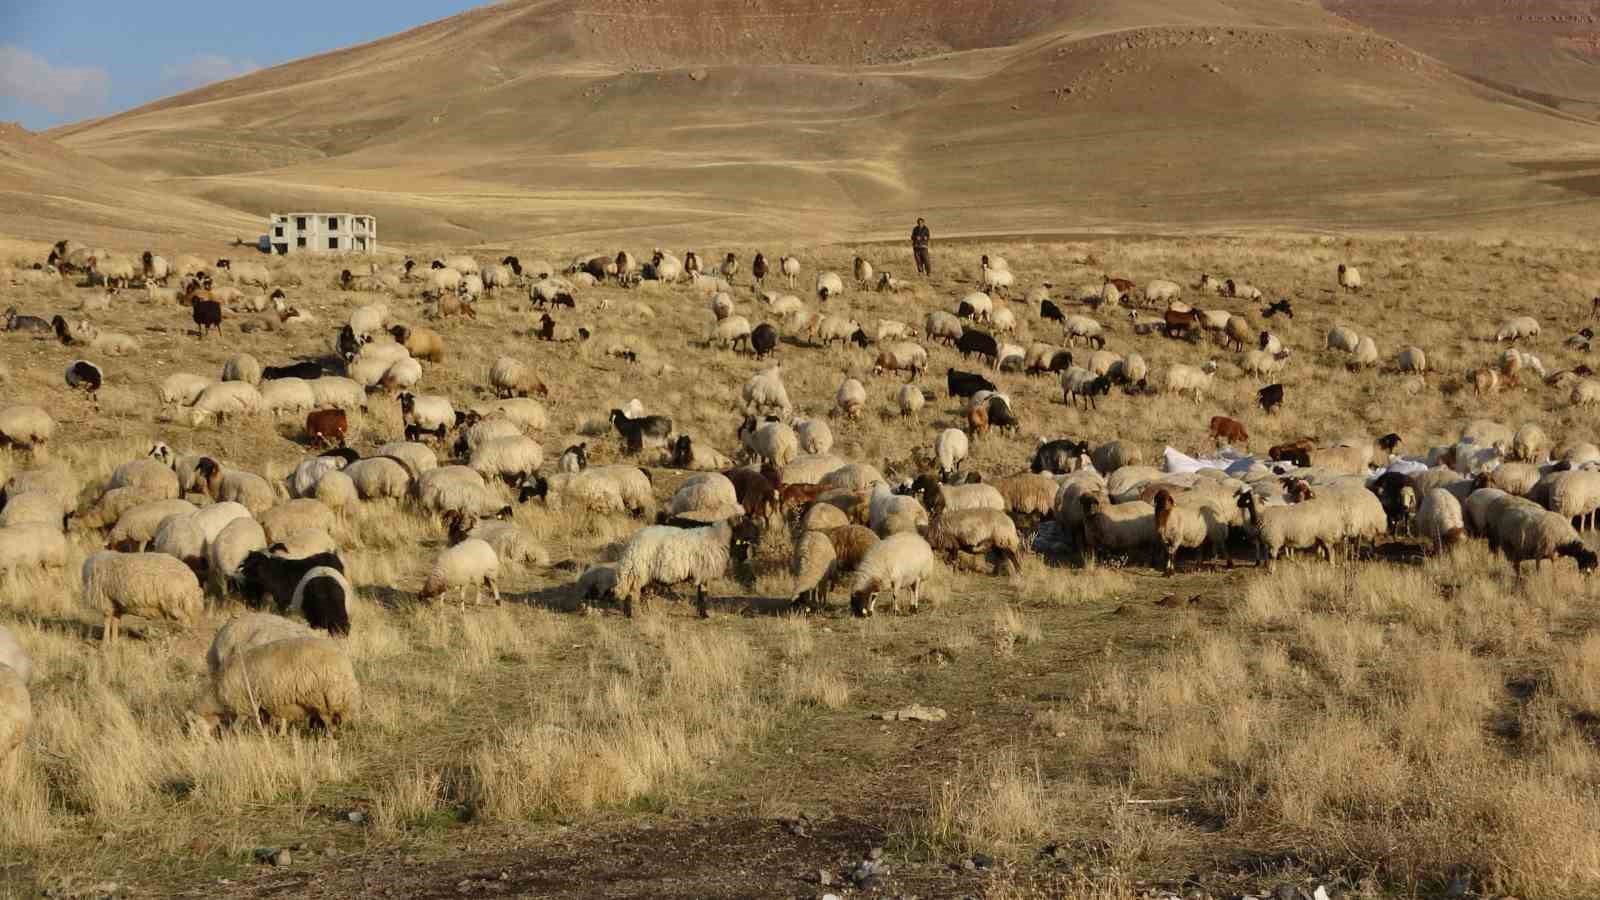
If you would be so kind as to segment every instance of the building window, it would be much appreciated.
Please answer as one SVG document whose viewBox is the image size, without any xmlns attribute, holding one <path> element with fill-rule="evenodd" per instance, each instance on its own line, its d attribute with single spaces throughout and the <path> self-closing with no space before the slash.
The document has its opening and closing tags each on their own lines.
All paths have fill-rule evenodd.
<svg viewBox="0 0 1600 900">
<path fill-rule="evenodd" d="M 339 230 L 339 220 L 335 217 L 329 217 L 327 220 L 327 227 L 331 230 Z"/>
<path fill-rule="evenodd" d="M 364 237 L 357 237 L 355 240 L 355 248 L 362 251 L 365 251 L 367 247 L 367 239 Z"/>
<path fill-rule="evenodd" d="M 328 250 L 337 250 L 339 247 L 339 238 L 335 237 L 328 237 Z"/>
<path fill-rule="evenodd" d="M 280 225 L 275 227 L 274 232 L 274 237 L 284 237 L 284 227 Z"/>
<path fill-rule="evenodd" d="M 298 237 L 296 240 L 296 244 L 297 248 L 302 248 L 302 249 L 307 247 L 307 239 L 304 237 Z"/>
<path fill-rule="evenodd" d="M 307 228 L 307 218 L 302 216 L 296 218 L 296 229 L 302 231 Z"/>
</svg>

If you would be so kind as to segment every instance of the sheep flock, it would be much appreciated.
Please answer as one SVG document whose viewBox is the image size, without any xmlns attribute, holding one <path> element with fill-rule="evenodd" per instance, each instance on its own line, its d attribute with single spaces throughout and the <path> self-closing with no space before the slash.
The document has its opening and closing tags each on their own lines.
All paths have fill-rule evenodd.
<svg viewBox="0 0 1600 900">
<path fill-rule="evenodd" d="M 0 699 L 0 771 L 54 771 L 71 712 L 63 660 L 160 651 L 163 689 L 98 704 L 160 712 L 184 742 L 349 740 L 410 715 L 377 661 L 421 623 L 447 647 L 473 628 L 515 632 L 523 615 L 657 635 L 663 618 L 693 629 L 772 630 L 788 619 L 832 623 L 830 633 L 886 634 L 996 594 L 1023 606 L 1066 595 L 1091 598 L 1108 573 L 1154 596 L 1311 572 L 1403 571 L 1489 553 L 1509 585 L 1546 577 L 1577 585 L 1598 566 L 1593 531 L 1600 516 L 1600 378 L 1589 368 L 1591 308 L 1586 274 L 1528 273 L 1516 293 L 1487 295 L 1474 275 L 1429 257 L 1430 245 L 1287 242 L 1257 254 L 1200 241 L 1156 252 L 1117 244 L 939 247 L 940 275 L 913 279 L 908 248 L 631 248 L 574 254 L 511 249 L 366 257 L 201 256 L 175 248 L 95 247 L 64 239 L 0 273 Z"/>
</svg>

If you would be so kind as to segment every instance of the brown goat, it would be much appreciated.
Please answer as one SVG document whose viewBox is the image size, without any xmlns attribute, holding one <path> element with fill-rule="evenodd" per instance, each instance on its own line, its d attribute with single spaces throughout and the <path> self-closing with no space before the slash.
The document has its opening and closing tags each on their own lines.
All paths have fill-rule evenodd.
<svg viewBox="0 0 1600 900">
<path fill-rule="evenodd" d="M 1248 434 L 1244 425 L 1235 419 L 1219 415 L 1211 418 L 1209 425 L 1209 433 L 1211 437 L 1219 442 L 1234 443 L 1244 446 L 1248 443 Z"/>
<path fill-rule="evenodd" d="M 338 409 L 323 409 L 310 412 L 307 416 L 305 428 L 308 437 L 326 446 L 344 446 L 348 427 L 348 420 L 345 411 Z"/>
</svg>

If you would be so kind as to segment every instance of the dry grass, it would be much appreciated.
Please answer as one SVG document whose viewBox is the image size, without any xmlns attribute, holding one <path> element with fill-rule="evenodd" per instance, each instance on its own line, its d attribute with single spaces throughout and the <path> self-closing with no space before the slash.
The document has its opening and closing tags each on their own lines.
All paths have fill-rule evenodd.
<svg viewBox="0 0 1600 900">
<path fill-rule="evenodd" d="M 363 714 L 336 741 L 241 732 L 215 742 L 189 734 L 185 714 L 201 687 L 209 635 L 238 607 L 222 602 L 189 632 L 154 622 L 111 651 L 86 640 L 93 618 L 77 601 L 76 568 L 98 538 L 77 532 L 65 571 L 0 578 L 0 621 L 16 630 L 36 660 L 34 733 L 1 792 L 0 857 L 36 876 L 79 868 L 105 830 L 123 835 L 104 868 L 144 866 L 175 874 L 196 858 L 237 862 L 272 836 L 327 831 L 328 810 L 368 809 L 378 844 L 453 841 L 454 829 L 540 822 L 684 801 L 786 723 L 843 721 L 907 700 L 983 709 L 973 752 L 947 747 L 927 775 L 893 778 L 918 809 L 899 831 L 933 855 L 982 849 L 1025 861 L 1038 843 L 1070 835 L 1104 840 L 1103 859 L 1138 877 L 1200 862 L 1205 840 L 1168 814 L 1122 801 L 1177 797 L 1224 820 L 1224 836 L 1237 847 L 1291 847 L 1319 865 L 1370 868 L 1392 886 L 1429 885 L 1462 864 L 1499 889 L 1534 898 L 1588 893 L 1600 886 L 1592 717 L 1600 711 L 1600 643 L 1584 635 L 1595 590 L 1565 565 L 1516 579 L 1479 545 L 1418 564 L 1282 564 L 1277 571 L 1159 578 L 1140 561 L 1094 565 L 1030 554 L 1014 579 L 940 569 L 919 616 L 858 622 L 767 617 L 764 601 L 787 598 L 786 539 L 770 534 L 754 565 L 713 585 L 720 615 L 697 624 L 682 599 L 651 598 L 636 621 L 573 614 L 572 569 L 536 567 L 503 575 L 504 608 L 419 605 L 414 596 L 444 534 L 438 520 L 381 502 L 344 517 L 337 534 L 359 593 L 349 647 L 364 688 Z M 1461 369 L 1492 359 L 1495 322 L 1519 312 L 1541 316 L 1546 336 L 1532 346 L 1551 370 L 1581 361 L 1559 339 L 1578 326 L 1599 271 L 1582 249 L 1405 241 L 1260 240 L 996 246 L 1027 286 L 1049 277 L 1059 295 L 1106 272 L 1142 279 L 1222 272 L 1296 298 L 1296 320 L 1270 324 L 1294 349 L 1284 413 L 1265 418 L 1223 348 L 1134 334 L 1116 314 L 1102 314 L 1116 351 L 1138 350 L 1155 368 L 1216 357 L 1223 370 L 1206 402 L 1115 394 L 1095 413 L 1070 409 L 1051 380 L 998 375 L 1023 417 L 1021 434 L 977 439 L 968 465 L 990 477 L 1022 469 L 1040 437 L 1122 438 L 1155 462 L 1166 445 L 1199 452 L 1210 414 L 1241 417 L 1255 449 L 1302 434 L 1402 433 L 1408 452 L 1446 441 L 1465 418 L 1540 422 L 1552 436 L 1589 436 L 1587 419 L 1542 385 L 1479 400 L 1453 388 Z M 465 405 L 487 398 L 487 365 L 502 351 L 533 361 L 551 388 L 545 455 L 585 438 L 596 465 L 624 459 L 613 438 L 588 426 L 631 397 L 731 452 L 740 382 L 764 364 L 701 346 L 706 303 L 686 290 L 589 291 L 563 320 L 593 323 L 598 335 L 580 348 L 505 338 L 528 327 L 523 301 L 486 304 L 477 322 L 433 322 L 451 344 L 448 364 L 430 367 L 424 385 Z M 50 455 L 68 463 L 91 501 L 114 467 L 158 439 L 279 478 L 304 452 L 295 422 L 261 418 L 203 430 L 166 420 L 152 404 L 159 377 L 179 369 L 212 374 L 242 348 L 270 363 L 323 352 L 327 328 L 195 341 L 181 312 L 122 302 L 96 320 L 145 339 L 147 357 L 103 360 L 110 383 L 98 414 L 58 384 L 70 348 L 9 334 L 0 340 L 9 396 L 48 397 L 62 428 Z M 876 415 L 832 420 L 837 453 L 904 475 L 915 452 L 957 419 L 958 405 L 941 396 L 911 422 L 890 413 L 896 381 L 870 377 L 871 351 L 782 347 L 779 360 L 801 413 L 824 415 L 845 372 L 863 374 Z M 611 559 L 638 522 L 528 504 L 514 515 L 558 563 Z M 1404 403 L 1393 376 L 1351 371 L 1318 348 L 1334 320 L 1376 335 L 1386 359 L 1407 342 L 1425 347 L 1440 372 Z M 872 329 L 880 317 L 913 322 L 965 289 L 975 261 L 948 251 L 950 280 L 901 298 L 855 293 L 834 305 Z M 372 298 L 332 293 L 329 264 L 294 261 L 290 297 L 330 323 Z M 394 402 L 380 395 L 351 423 L 363 451 L 399 435 Z M 1153 635 L 1141 614 L 1118 618 L 1168 592 L 1204 595 L 1210 605 L 1163 615 Z M 1336 260 L 1362 265 L 1372 289 L 1358 300 L 1327 293 Z M 76 304 L 75 288 L 19 295 L 19 309 L 45 315 Z M 902 249 L 828 248 L 823 260 L 840 270 L 858 250 L 907 271 Z M 1036 700 L 1016 672 L 1072 678 L 1071 690 Z M 1055 886 L 1062 896 L 1123 896 L 1116 878 Z M 1026 338 L 1058 341 L 1056 327 L 1014 302 Z M 605 356 L 610 341 L 641 333 L 638 367 Z M 999 682 L 1025 715 L 992 714 Z M 31 464 L 25 454 L 0 453 L 0 479 Z M 973 365 L 936 346 L 930 371 Z M 654 469 L 658 498 L 668 496 L 683 473 Z M 740 287 L 739 311 L 759 320 L 764 309 Z M 420 307 L 395 297 L 397 317 L 415 323 Z M 1028 896 L 1026 878 L 994 896 Z"/>
</svg>

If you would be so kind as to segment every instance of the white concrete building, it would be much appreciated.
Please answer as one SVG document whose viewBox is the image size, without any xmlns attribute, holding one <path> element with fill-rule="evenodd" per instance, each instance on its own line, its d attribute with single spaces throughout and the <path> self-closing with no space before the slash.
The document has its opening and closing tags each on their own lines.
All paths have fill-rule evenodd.
<svg viewBox="0 0 1600 900">
<path fill-rule="evenodd" d="M 310 213 L 270 214 L 267 239 L 273 252 L 283 255 L 298 253 L 346 253 L 369 254 L 378 251 L 376 219 L 370 215 L 319 212 Z"/>
</svg>

